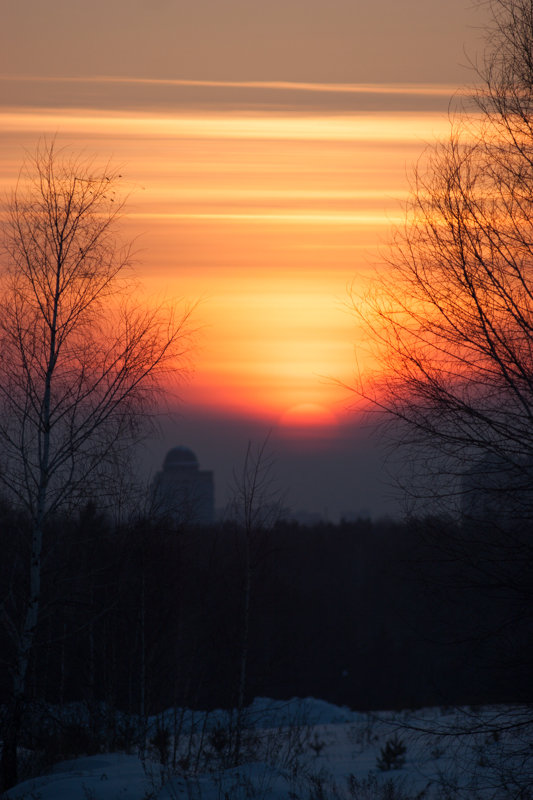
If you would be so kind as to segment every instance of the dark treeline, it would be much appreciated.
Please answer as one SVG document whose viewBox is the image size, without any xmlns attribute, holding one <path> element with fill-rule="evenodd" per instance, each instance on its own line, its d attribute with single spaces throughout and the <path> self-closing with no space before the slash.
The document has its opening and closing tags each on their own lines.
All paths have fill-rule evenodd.
<svg viewBox="0 0 533 800">
<path fill-rule="evenodd" d="M 251 560 L 246 561 L 244 535 L 232 522 L 209 528 L 182 528 L 169 521 L 142 519 L 121 527 L 115 526 L 91 504 L 74 518 L 59 517 L 47 526 L 41 624 L 32 656 L 28 700 L 62 705 L 71 701 L 99 703 L 145 716 L 174 705 L 196 708 L 228 707 L 237 705 L 243 650 L 246 646 L 246 698 L 314 696 L 362 710 L 440 704 L 531 700 L 530 585 L 522 560 L 504 559 L 498 533 L 436 520 L 406 523 L 364 521 L 304 527 L 285 522 L 252 535 Z M 0 703 L 9 700 L 12 626 L 20 625 L 18 596 L 24 597 L 28 550 L 24 519 L 5 504 L 1 510 L 0 598 L 3 604 L 0 649 Z M 251 599 L 247 642 L 243 642 L 243 598 L 246 564 L 250 570 Z"/>
</svg>

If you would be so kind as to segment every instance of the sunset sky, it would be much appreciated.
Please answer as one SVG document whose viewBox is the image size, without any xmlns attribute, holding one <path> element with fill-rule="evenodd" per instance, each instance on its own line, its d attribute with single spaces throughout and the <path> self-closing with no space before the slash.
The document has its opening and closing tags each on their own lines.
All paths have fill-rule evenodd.
<svg viewBox="0 0 533 800">
<path fill-rule="evenodd" d="M 43 135 L 119 167 L 128 201 L 121 233 L 135 240 L 137 267 L 147 297 L 166 297 L 183 306 L 196 304 L 190 376 L 181 386 L 177 415 L 163 422 L 165 439 L 154 444 L 147 458 L 155 470 L 168 446 L 183 443 L 196 450 L 202 467 L 215 469 L 218 505 L 224 502 L 232 474 L 244 457 L 247 440 L 261 441 L 271 429 L 271 448 L 277 461 L 277 478 L 290 506 L 337 516 L 367 508 L 376 516 L 399 509 L 387 490 L 374 435 L 354 406 L 355 399 L 343 385 L 353 383 L 356 363 L 365 368 L 365 344 L 348 309 L 348 287 L 357 288 L 379 263 L 392 226 L 401 221 L 410 170 L 428 143 L 449 130 L 448 107 L 456 88 L 474 80 L 465 66 L 477 51 L 483 12 L 465 0 L 375 0 L 371 4 L 358 0 L 112 0 L 0 0 L 0 189 L 4 196 L 14 182 L 26 151 L 32 152 Z"/>
</svg>

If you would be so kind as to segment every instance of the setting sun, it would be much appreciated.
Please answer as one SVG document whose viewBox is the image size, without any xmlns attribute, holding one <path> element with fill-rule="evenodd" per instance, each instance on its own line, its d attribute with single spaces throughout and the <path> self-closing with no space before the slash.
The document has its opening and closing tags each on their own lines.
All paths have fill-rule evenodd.
<svg viewBox="0 0 533 800">
<path fill-rule="evenodd" d="M 338 384 L 351 382 L 354 365 L 354 322 L 347 310 L 347 287 L 364 275 L 377 256 L 377 248 L 392 223 L 401 222 L 400 201 L 406 195 L 405 163 L 419 151 L 421 137 L 428 139 L 448 125 L 444 116 L 436 113 L 294 113 L 265 111 L 220 113 L 183 110 L 177 113 L 44 109 L 30 114 L 7 109 L 2 115 L 4 158 L 16 171 L 14 141 L 31 141 L 38 132 L 61 131 L 58 144 L 90 141 L 96 157 L 104 159 L 120 145 L 120 168 L 128 201 L 123 222 L 126 237 L 134 237 L 141 277 L 150 292 L 181 302 L 197 302 L 194 372 L 184 398 L 196 408 L 232 411 L 270 421 L 296 407 L 302 411 L 297 427 L 317 427 L 349 396 Z M 329 95 L 334 87 L 314 87 L 318 97 Z M 348 91 L 366 97 L 369 87 L 351 87 Z M 437 98 L 443 90 L 427 87 Z M 4 175 L 6 186 L 11 176 L 9 168 Z M 255 91 L 271 91 L 266 84 Z M 280 90 L 284 98 L 291 87 Z"/>
<path fill-rule="evenodd" d="M 279 428 L 282 435 L 290 437 L 295 437 L 326 434 L 333 434 L 338 423 L 337 419 L 333 412 L 325 406 L 315 403 L 303 403 L 289 408 L 281 417 L 279 421 Z"/>
<path fill-rule="evenodd" d="M 157 306 L 160 302 L 174 306 L 178 315 L 192 308 L 186 370 L 168 384 L 166 409 L 177 410 L 172 436 L 201 448 L 203 440 L 206 461 L 214 461 L 222 475 L 232 471 L 225 444 L 216 449 L 218 435 L 241 442 L 271 430 L 286 451 L 303 451 L 306 438 L 322 450 L 345 443 L 350 418 L 360 419 L 361 404 L 350 390 L 358 372 L 372 365 L 372 355 L 350 306 L 350 289 L 357 293 L 382 260 L 382 248 L 390 236 L 391 225 L 403 224 L 403 205 L 409 190 L 407 173 L 426 143 L 448 132 L 448 87 L 441 84 L 371 84 L 270 80 L 145 80 L 119 76 L 95 78 L 14 78 L 4 81 L 9 101 L 0 106 L 0 188 L 6 195 L 17 181 L 21 164 L 42 136 L 121 172 L 120 193 L 126 200 L 119 228 L 124 242 L 133 242 L 133 268 L 138 278 L 139 301 Z"/>
</svg>

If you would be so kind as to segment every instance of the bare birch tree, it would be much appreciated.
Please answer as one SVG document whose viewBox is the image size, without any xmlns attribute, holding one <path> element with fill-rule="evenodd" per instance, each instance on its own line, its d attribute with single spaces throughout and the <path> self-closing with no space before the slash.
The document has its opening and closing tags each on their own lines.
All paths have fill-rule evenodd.
<svg viewBox="0 0 533 800">
<path fill-rule="evenodd" d="M 448 474 L 452 481 L 442 485 L 446 494 L 469 468 L 485 463 L 515 474 L 530 475 L 533 462 L 533 3 L 529 0 L 495 0 L 487 51 L 478 71 L 485 82 L 454 124 L 449 141 L 433 146 L 416 175 L 404 230 L 398 233 L 388 263 L 364 302 L 354 297 L 354 308 L 370 334 L 378 367 L 373 378 L 364 380 L 359 390 L 377 406 L 394 416 L 406 443 L 422 444 L 423 470 L 427 477 L 432 453 L 439 474 Z M 436 491 L 432 474 L 430 492 Z"/>
<path fill-rule="evenodd" d="M 180 367 L 185 343 L 185 315 L 179 318 L 163 309 L 146 309 L 135 300 L 127 270 L 130 265 L 130 248 L 121 246 L 116 229 L 123 205 L 116 191 L 120 176 L 108 166 L 102 170 L 86 160 L 55 149 L 54 144 L 43 144 L 24 168 L 12 196 L 3 226 L 3 245 L 0 279 L 0 485 L 26 511 L 31 539 L 28 576 L 18 619 L 11 617 L 3 604 L 3 621 L 10 629 L 14 653 L 12 698 L 3 733 L 2 774 L 4 789 L 16 782 L 16 750 L 27 681 L 29 660 L 39 626 L 43 556 L 43 532 L 48 519 L 59 509 L 88 495 L 111 461 L 136 440 L 148 411 L 153 407 L 164 376 Z"/>
<path fill-rule="evenodd" d="M 282 499 L 273 482 L 273 474 L 274 460 L 267 450 L 268 436 L 262 443 L 255 447 L 249 442 L 247 448 L 241 473 L 234 476 L 234 495 L 230 504 L 229 513 L 235 525 L 238 537 L 242 538 L 243 554 L 243 570 L 242 607 L 236 700 L 236 714 L 234 740 L 231 744 L 231 756 L 234 764 L 239 764 L 242 756 L 246 694 L 247 688 L 251 632 L 252 598 L 256 573 L 259 561 L 266 557 L 268 549 L 268 535 L 280 518 L 282 510 Z"/>
<path fill-rule="evenodd" d="M 390 419 L 394 444 L 403 446 L 404 477 L 409 465 L 414 468 L 409 489 L 422 513 L 430 508 L 459 513 L 464 524 L 454 541 L 441 535 L 438 546 L 447 549 L 446 558 L 464 566 L 465 578 L 477 592 L 501 598 L 500 631 L 525 665 L 532 656 L 531 585 L 533 502 L 533 0 L 492 0 L 485 53 L 476 66 L 481 87 L 464 97 L 463 106 L 453 120 L 450 140 L 431 147 L 415 175 L 404 229 L 398 232 L 388 262 L 365 299 L 354 298 L 354 308 L 371 341 L 377 366 L 374 376 L 363 377 L 357 390 Z M 530 711 L 521 715 L 515 726 L 530 736 L 532 719 Z M 531 780 L 531 760 L 522 767 L 522 786 Z"/>
</svg>

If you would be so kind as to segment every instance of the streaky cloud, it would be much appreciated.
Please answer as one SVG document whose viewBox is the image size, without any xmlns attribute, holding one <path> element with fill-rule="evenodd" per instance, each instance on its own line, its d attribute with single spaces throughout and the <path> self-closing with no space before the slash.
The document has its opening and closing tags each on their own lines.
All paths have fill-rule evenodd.
<svg viewBox="0 0 533 800">
<path fill-rule="evenodd" d="M 346 93 L 350 94 L 435 95 L 449 97 L 456 92 L 456 87 L 451 85 L 426 83 L 414 84 L 371 84 L 303 82 L 285 81 L 233 81 L 145 78 L 114 76 L 66 76 L 62 77 L 37 75 L 33 76 L 0 76 L 1 81 L 50 83 L 81 84 L 123 84 L 143 86 L 194 87 L 203 88 L 233 88 L 293 91 Z"/>
<path fill-rule="evenodd" d="M 32 76 L 0 76 L 4 106 L 33 107 L 80 107 L 121 110 L 148 109 L 169 110 L 210 108 L 246 110 L 292 109 L 310 112 L 314 110 L 325 112 L 395 110 L 435 110 L 446 111 L 456 96 L 456 89 L 451 85 L 423 83 L 411 84 L 298 82 L 290 81 L 235 81 L 99 76 L 65 77 L 36 75 Z"/>
<path fill-rule="evenodd" d="M 121 137 L 148 136 L 154 139 L 167 137 L 182 138 L 273 140 L 392 143 L 405 142 L 426 142 L 449 133 L 448 119 L 439 113 L 368 113 L 356 112 L 326 115 L 297 112 L 259 112 L 244 114 L 230 114 L 217 111 L 191 113 L 187 111 L 164 113 L 117 111 L 111 114 L 86 108 L 54 109 L 27 107 L 23 109 L 10 108 L 0 109 L 3 133 L 18 131 L 53 132 L 59 130 L 67 132 L 104 133 Z"/>
</svg>

